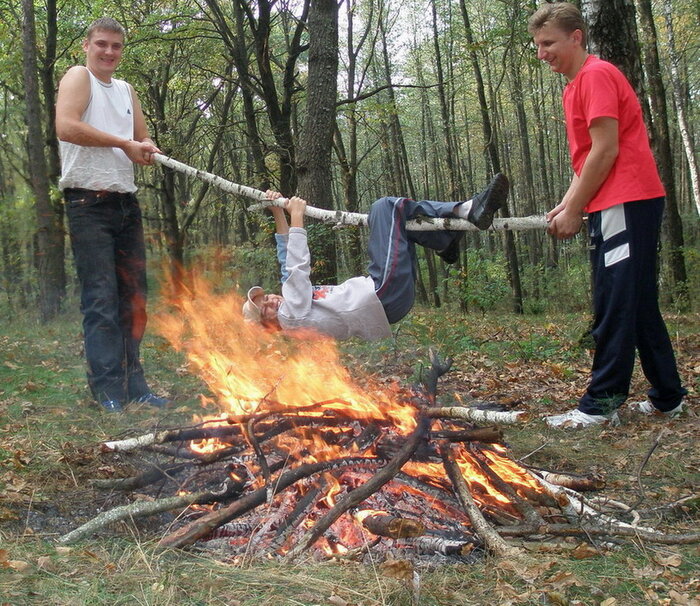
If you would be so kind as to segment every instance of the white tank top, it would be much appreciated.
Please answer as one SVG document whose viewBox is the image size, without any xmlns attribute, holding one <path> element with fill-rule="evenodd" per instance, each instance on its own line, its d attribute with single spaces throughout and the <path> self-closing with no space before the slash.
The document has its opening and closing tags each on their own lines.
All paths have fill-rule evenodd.
<svg viewBox="0 0 700 606">
<path fill-rule="evenodd" d="M 77 188 L 113 191 L 125 193 L 136 191 L 133 163 L 121 149 L 110 147 L 92 147 L 76 145 L 68 142 L 60 141 L 60 149 L 62 173 L 58 189 Z M 112 78 L 111 83 L 106 85 L 85 68 L 89 73 L 91 88 L 91 95 L 86 109 L 81 120 L 100 130 L 125 139 L 132 139 L 134 130 L 133 111 L 133 103 L 129 86 L 125 81 Z"/>
</svg>

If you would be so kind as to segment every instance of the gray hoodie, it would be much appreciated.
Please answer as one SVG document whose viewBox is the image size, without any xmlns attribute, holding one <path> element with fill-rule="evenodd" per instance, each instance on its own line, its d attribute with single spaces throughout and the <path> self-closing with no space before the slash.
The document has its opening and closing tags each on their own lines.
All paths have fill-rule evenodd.
<svg viewBox="0 0 700 606">
<path fill-rule="evenodd" d="M 313 286 L 310 280 L 310 257 L 306 229 L 291 226 L 288 236 L 276 234 L 278 256 L 282 271 L 282 296 L 284 300 L 278 310 L 278 319 L 283 329 L 310 328 L 339 340 L 356 337 L 368 340 L 376 340 L 390 337 L 392 333 L 382 305 L 375 292 L 375 286 L 371 276 L 353 277 L 339 285 Z"/>
</svg>

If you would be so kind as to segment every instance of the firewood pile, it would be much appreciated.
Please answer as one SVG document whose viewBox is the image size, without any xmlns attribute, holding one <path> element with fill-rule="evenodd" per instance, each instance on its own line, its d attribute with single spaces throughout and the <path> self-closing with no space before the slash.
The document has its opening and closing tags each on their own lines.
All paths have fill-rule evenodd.
<svg viewBox="0 0 700 606">
<path fill-rule="evenodd" d="M 698 542 L 699 535 L 668 535 L 641 526 L 628 506 L 586 498 L 581 493 L 602 488 L 600 480 L 533 470 L 509 458 L 500 426 L 528 421 L 525 412 L 484 409 L 466 404 L 457 395 L 443 406 L 436 397 L 439 378 L 450 369 L 451 362 L 431 353 L 431 365 L 416 388 L 405 388 L 398 380 L 354 375 L 342 363 L 335 343 L 316 334 L 271 332 L 240 318 L 241 298 L 234 292 L 218 294 L 196 274 L 168 298 L 170 307 L 156 316 L 153 323 L 174 349 L 187 355 L 183 371 L 201 377 L 213 394 L 206 402 L 222 412 L 217 417 L 200 419 L 193 426 L 173 428 L 102 444 L 102 449 L 115 458 L 148 460 L 148 467 L 132 477 L 94 480 L 95 490 L 124 491 L 133 502 L 106 511 L 58 539 L 65 544 L 90 536 L 121 520 L 157 519 L 161 548 L 217 548 L 234 557 L 359 557 L 371 555 L 469 558 L 484 551 L 505 557 L 518 553 L 515 540 L 573 536 L 609 544 L 622 540 L 643 540 L 664 543 Z"/>
<path fill-rule="evenodd" d="M 606 543 L 637 539 L 669 544 L 697 540 L 694 536 L 671 536 L 618 519 L 580 493 L 602 488 L 602 481 L 530 469 L 508 457 L 499 426 L 478 427 L 472 419 L 519 423 L 525 415 L 478 410 L 467 406 L 440 407 L 435 404 L 438 379 L 451 365 L 434 354 L 424 384 L 398 396 L 403 422 L 388 415 L 358 414 L 351 402 L 335 398 L 292 407 L 265 396 L 250 413 L 230 414 L 186 428 L 176 428 L 102 444 L 102 450 L 122 456 L 135 452 L 149 452 L 152 466 L 135 477 L 95 481 L 96 489 L 134 491 L 155 488 L 157 497 L 114 508 L 58 539 L 64 543 L 74 542 L 119 521 L 171 512 L 172 521 L 160 540 L 161 548 L 214 548 L 233 557 L 295 557 L 304 554 L 320 557 L 360 557 L 369 550 L 392 557 L 435 557 L 470 558 L 484 550 L 503 556 L 518 553 L 511 537 L 542 538 L 557 536 L 579 536 Z"/>
</svg>

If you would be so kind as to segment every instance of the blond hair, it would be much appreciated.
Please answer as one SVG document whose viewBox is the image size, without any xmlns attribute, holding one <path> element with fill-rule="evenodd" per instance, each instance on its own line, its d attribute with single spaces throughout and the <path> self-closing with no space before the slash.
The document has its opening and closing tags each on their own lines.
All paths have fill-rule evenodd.
<svg viewBox="0 0 700 606">
<path fill-rule="evenodd" d="M 578 29 L 582 32 L 582 38 L 581 43 L 584 48 L 586 47 L 587 30 L 585 21 L 579 9 L 573 4 L 566 2 L 557 2 L 542 5 L 528 20 L 528 31 L 532 36 L 545 26 L 550 24 L 568 34 L 573 32 Z"/>
</svg>

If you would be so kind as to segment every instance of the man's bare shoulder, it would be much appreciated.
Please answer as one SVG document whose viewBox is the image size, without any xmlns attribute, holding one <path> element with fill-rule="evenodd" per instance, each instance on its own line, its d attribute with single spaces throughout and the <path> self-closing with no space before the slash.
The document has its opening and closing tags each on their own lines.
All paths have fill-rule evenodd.
<svg viewBox="0 0 700 606">
<path fill-rule="evenodd" d="M 61 80 L 61 84 L 76 85 L 89 85 L 89 73 L 87 67 L 79 65 L 77 65 L 68 69 Z"/>
</svg>

